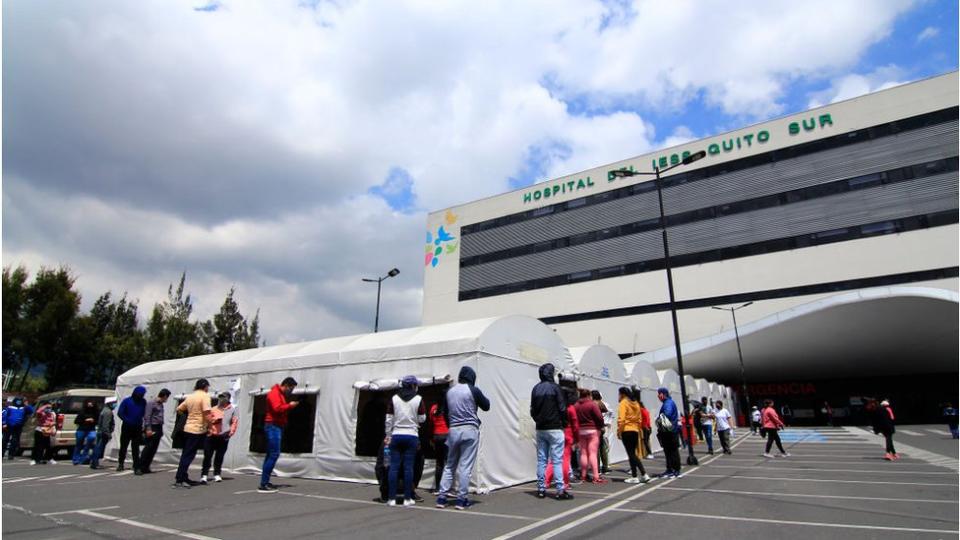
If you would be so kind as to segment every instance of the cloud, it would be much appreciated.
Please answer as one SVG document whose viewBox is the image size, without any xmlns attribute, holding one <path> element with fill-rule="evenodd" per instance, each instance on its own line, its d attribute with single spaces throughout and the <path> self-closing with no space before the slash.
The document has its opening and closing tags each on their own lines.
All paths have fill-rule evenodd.
<svg viewBox="0 0 960 540">
<path fill-rule="evenodd" d="M 903 70 L 894 65 L 887 65 L 866 74 L 849 74 L 832 80 L 828 89 L 811 93 L 808 104 L 809 108 L 817 107 L 857 97 L 874 92 L 901 85 L 910 81 L 904 80 L 905 74 Z"/>
<path fill-rule="evenodd" d="M 3 264 L 70 264 L 87 303 L 106 290 L 128 291 L 147 311 L 184 269 L 201 318 L 213 313 L 232 284 L 247 312 L 261 306 L 265 337 L 272 343 L 368 330 L 375 292 L 358 280 L 396 266 L 402 271 L 384 290 L 384 327 L 419 324 L 424 212 L 500 193 L 508 189 L 620 160 L 691 136 L 679 129 L 659 138 L 650 111 L 666 116 L 697 101 L 733 117 L 770 115 L 782 110 L 785 88 L 803 78 L 841 77 L 871 45 L 883 39 L 911 2 L 780 2 L 764 3 L 543 0 L 527 2 L 249 2 L 145 1 L 100 4 L 39 1 L 5 3 L 3 62 Z"/>
<path fill-rule="evenodd" d="M 919 43 L 929 39 L 932 39 L 936 37 L 940 34 L 940 30 L 938 27 L 928 26 L 923 29 L 916 37 L 916 42 Z"/>
</svg>

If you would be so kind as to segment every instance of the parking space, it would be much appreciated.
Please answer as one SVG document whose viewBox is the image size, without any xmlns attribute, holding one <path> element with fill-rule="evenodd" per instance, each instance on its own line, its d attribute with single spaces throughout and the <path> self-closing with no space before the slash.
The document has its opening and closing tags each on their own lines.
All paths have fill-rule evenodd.
<svg viewBox="0 0 960 540">
<path fill-rule="evenodd" d="M 375 485 L 281 478 L 280 494 L 257 494 L 255 476 L 229 474 L 224 482 L 187 490 L 171 490 L 172 466 L 165 466 L 156 474 L 139 477 L 110 470 L 94 471 L 64 463 L 43 467 L 19 461 L 3 464 L 3 535 L 10 538 L 108 538 L 140 536 L 198 539 L 336 537 L 365 538 L 454 536 L 458 538 L 655 538 L 754 537 L 801 538 L 818 537 L 851 539 L 874 538 L 944 537 L 957 534 L 958 475 L 920 447 L 893 463 L 882 460 L 874 439 L 860 429 L 787 430 L 791 458 L 762 458 L 762 440 L 743 433 L 735 442 L 733 456 L 702 456 L 699 467 L 685 467 L 683 478 L 640 485 L 623 484 L 626 475 L 621 469 L 610 474 L 611 483 L 574 485 L 575 501 L 539 500 L 531 483 L 476 497 L 477 504 L 468 511 L 434 509 L 429 496 L 426 503 L 409 508 L 388 508 L 374 500 L 378 493 Z M 652 474 L 663 469 L 662 459 L 643 461 Z"/>
</svg>

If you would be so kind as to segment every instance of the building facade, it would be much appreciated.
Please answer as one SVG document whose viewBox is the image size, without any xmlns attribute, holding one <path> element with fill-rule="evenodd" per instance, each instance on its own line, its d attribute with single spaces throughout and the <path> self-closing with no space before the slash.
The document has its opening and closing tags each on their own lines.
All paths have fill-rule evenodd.
<svg viewBox="0 0 960 540">
<path fill-rule="evenodd" d="M 613 169 L 648 171 L 678 163 L 688 154 L 706 150 L 706 158 L 671 171 L 663 177 L 663 195 L 682 342 L 693 342 L 731 330 L 730 314 L 711 307 L 754 302 L 736 315 L 740 324 L 751 324 L 841 293 L 896 287 L 932 289 L 956 296 L 958 277 L 958 76 L 954 72 L 622 161 L 430 214 L 425 255 L 423 324 L 518 313 L 537 317 L 553 327 L 569 347 L 605 343 L 624 356 L 669 349 L 673 342 L 655 183 L 648 177 L 615 177 Z M 945 371 L 957 372 L 955 354 Z"/>
</svg>

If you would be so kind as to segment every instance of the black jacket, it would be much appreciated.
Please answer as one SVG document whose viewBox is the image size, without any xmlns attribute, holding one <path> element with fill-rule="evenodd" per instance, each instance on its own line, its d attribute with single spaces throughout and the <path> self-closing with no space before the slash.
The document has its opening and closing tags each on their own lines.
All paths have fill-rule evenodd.
<svg viewBox="0 0 960 540">
<path fill-rule="evenodd" d="M 875 411 L 874 418 L 873 429 L 875 434 L 891 435 L 895 433 L 895 423 L 886 407 L 881 406 Z"/>
<path fill-rule="evenodd" d="M 536 424 L 536 430 L 550 430 L 563 429 L 566 424 L 566 400 L 560 386 L 554 381 L 555 369 L 552 364 L 546 363 L 539 368 L 540 382 L 533 387 L 531 398 L 530 413 Z"/>
</svg>

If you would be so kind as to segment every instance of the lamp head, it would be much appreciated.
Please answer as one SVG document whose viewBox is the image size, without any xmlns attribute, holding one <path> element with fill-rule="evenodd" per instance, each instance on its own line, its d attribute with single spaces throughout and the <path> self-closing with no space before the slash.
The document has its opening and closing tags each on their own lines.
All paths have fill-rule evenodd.
<svg viewBox="0 0 960 540">
<path fill-rule="evenodd" d="M 690 164 L 703 158 L 706 156 L 706 151 L 702 150 L 700 151 L 689 155 L 683 158 L 682 163 L 686 165 Z"/>
<path fill-rule="evenodd" d="M 390 277 L 394 277 L 400 273 L 399 269 L 395 268 L 394 268 L 390 270 L 387 275 Z"/>
</svg>

